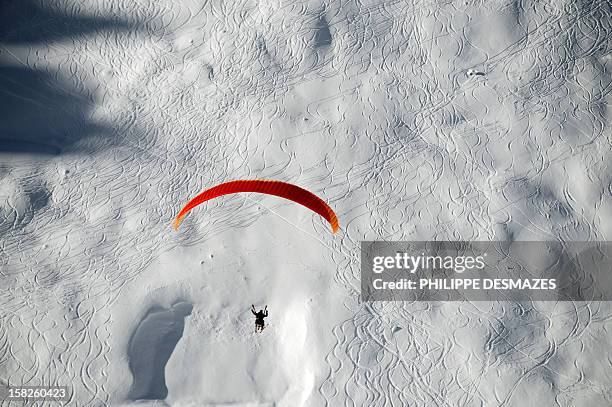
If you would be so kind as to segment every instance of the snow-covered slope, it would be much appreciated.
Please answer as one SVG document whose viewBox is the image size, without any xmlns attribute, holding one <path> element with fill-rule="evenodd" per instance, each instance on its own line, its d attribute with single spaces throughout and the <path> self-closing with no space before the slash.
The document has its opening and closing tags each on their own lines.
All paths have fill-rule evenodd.
<svg viewBox="0 0 612 407">
<path fill-rule="evenodd" d="M 359 249 L 361 240 L 612 240 L 612 137 L 610 118 L 612 9 L 608 1 L 331 1 L 9 0 L 0 5 L 0 377 L 14 385 L 58 384 L 72 387 L 70 405 L 275 406 L 609 406 L 612 402 L 612 308 L 609 303 L 360 303 L 359 298 Z M 223 181 L 243 178 L 270 178 L 293 182 L 322 196 L 337 212 L 341 229 L 335 236 L 321 219 L 300 206 L 272 197 L 248 194 L 220 198 L 194 210 L 176 233 L 170 226 L 180 207 L 201 190 Z M 166 401 L 137 401 L 160 373 L 165 377 Z M 268 328 L 255 334 L 250 306 L 269 306 Z M 166 364 L 151 360 L 173 346 Z M 151 373 L 133 381 L 142 369 Z"/>
</svg>

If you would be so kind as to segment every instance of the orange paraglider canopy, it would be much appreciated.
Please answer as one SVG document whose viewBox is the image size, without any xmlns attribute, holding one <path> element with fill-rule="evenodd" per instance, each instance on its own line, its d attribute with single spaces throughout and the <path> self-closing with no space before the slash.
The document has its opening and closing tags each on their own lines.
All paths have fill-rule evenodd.
<svg viewBox="0 0 612 407">
<path fill-rule="evenodd" d="M 191 209 L 209 200 L 220 196 L 242 192 L 254 192 L 277 196 L 293 201 L 302 205 L 317 213 L 329 222 L 333 233 L 337 232 L 339 226 L 337 217 L 333 210 L 321 199 L 312 193 L 298 186 L 280 181 L 268 180 L 237 180 L 220 184 L 204 191 L 189 201 L 181 210 L 175 220 L 173 226 L 176 231 L 178 229 L 183 219 Z"/>
</svg>

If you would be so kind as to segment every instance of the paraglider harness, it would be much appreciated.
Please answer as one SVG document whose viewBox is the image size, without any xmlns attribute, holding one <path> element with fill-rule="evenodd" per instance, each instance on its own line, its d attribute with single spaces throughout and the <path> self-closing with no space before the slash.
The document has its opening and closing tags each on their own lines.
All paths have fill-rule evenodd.
<svg viewBox="0 0 612 407">
<path fill-rule="evenodd" d="M 251 311 L 255 317 L 255 332 L 262 332 L 265 327 L 265 323 L 264 318 L 268 316 L 267 305 L 265 306 L 264 310 L 260 310 L 259 312 L 256 312 L 254 305 L 252 305 Z"/>
</svg>

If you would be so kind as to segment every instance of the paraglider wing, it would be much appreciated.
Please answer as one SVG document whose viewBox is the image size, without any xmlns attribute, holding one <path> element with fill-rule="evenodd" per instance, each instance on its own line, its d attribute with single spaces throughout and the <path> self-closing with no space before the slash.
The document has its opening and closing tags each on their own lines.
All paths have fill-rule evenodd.
<svg viewBox="0 0 612 407">
<path fill-rule="evenodd" d="M 237 180 L 221 184 L 204 191 L 188 202 L 179 213 L 175 220 L 173 227 L 177 230 L 183 219 L 191 209 L 209 200 L 220 196 L 242 192 L 254 192 L 277 196 L 293 201 L 302 205 L 317 213 L 329 222 L 333 233 L 336 233 L 338 229 L 338 221 L 336 215 L 330 207 L 321 199 L 312 193 L 298 186 L 280 181 L 268 180 Z"/>
</svg>

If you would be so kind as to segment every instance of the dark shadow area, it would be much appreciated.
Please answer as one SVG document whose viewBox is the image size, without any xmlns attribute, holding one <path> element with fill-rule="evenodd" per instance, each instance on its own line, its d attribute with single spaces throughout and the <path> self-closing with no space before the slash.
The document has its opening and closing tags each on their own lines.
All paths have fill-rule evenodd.
<svg viewBox="0 0 612 407">
<path fill-rule="evenodd" d="M 10 152 L 54 155 L 61 153 L 63 149 L 95 132 L 103 134 L 105 130 L 103 126 L 90 122 L 87 115 L 89 101 L 82 95 L 68 92 L 67 87 L 44 72 L 21 68 L 0 66 L 0 91 L 3 95 L 0 99 L 0 152 Z"/>
<path fill-rule="evenodd" d="M 46 71 L 36 70 L 24 65 L 24 58 L 16 56 L 15 51 L 25 55 L 30 47 L 53 41 L 71 39 L 81 35 L 91 34 L 103 30 L 127 30 L 131 27 L 127 22 L 116 19 L 84 17 L 65 14 L 44 6 L 34 0 L 1 0 L 0 5 L 0 153 L 23 153 L 37 155 L 57 155 L 74 148 L 77 143 L 95 134 L 97 136 L 108 135 L 111 131 L 103 125 L 90 121 L 89 112 L 91 102 L 88 96 L 61 80 L 58 75 Z"/>
<path fill-rule="evenodd" d="M 20 44 L 52 41 L 103 30 L 127 29 L 127 23 L 115 19 L 81 16 L 70 16 L 57 11 L 47 6 L 40 6 L 45 3 L 32 0 L 1 0 L 0 5 L 0 41 L 4 44 Z"/>
<path fill-rule="evenodd" d="M 329 46 L 332 42 L 332 36 L 329 24 L 327 20 L 323 14 L 319 18 L 315 27 L 314 46 L 317 47 Z"/>
<path fill-rule="evenodd" d="M 165 378 L 165 367 L 172 353 L 183 334 L 185 323 L 184 318 L 192 313 L 192 304 L 185 302 L 178 302 L 168 309 L 154 307 L 150 309 L 135 329 L 128 346 L 129 367 L 133 377 L 133 383 L 128 397 L 132 400 L 161 400 L 166 398 L 168 393 Z"/>
</svg>

